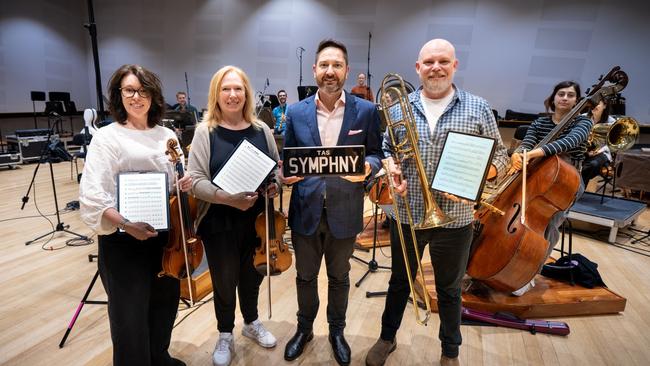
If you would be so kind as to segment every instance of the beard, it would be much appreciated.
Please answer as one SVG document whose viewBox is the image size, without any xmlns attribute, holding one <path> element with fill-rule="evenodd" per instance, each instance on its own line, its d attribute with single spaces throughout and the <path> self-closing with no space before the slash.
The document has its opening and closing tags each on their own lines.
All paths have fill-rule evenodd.
<svg viewBox="0 0 650 366">
<path fill-rule="evenodd" d="M 423 82 L 424 89 L 429 93 L 436 95 L 442 93 L 446 91 L 451 87 L 452 83 L 451 79 L 447 78 L 441 79 L 438 78 L 434 79 L 426 78 Z"/>
<path fill-rule="evenodd" d="M 337 93 L 342 90 L 345 81 L 341 81 L 338 77 L 334 76 L 335 77 L 328 77 L 324 76 L 317 80 L 319 88 L 330 94 Z"/>
</svg>

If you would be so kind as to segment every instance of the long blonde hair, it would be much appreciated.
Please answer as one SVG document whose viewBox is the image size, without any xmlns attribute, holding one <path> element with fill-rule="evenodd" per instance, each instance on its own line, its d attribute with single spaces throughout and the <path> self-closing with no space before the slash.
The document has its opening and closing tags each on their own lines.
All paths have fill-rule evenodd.
<svg viewBox="0 0 650 366">
<path fill-rule="evenodd" d="M 208 98 L 208 108 L 202 123 L 206 123 L 210 129 L 216 127 L 223 119 L 223 115 L 218 102 L 223 79 L 230 72 L 236 73 L 243 81 L 245 92 L 245 100 L 243 110 L 243 116 L 246 121 L 250 123 L 256 128 L 261 128 L 261 123 L 257 118 L 255 114 L 254 100 L 254 96 L 251 84 L 249 79 L 245 72 L 239 67 L 229 65 L 223 67 L 216 72 L 211 79 Z"/>
</svg>

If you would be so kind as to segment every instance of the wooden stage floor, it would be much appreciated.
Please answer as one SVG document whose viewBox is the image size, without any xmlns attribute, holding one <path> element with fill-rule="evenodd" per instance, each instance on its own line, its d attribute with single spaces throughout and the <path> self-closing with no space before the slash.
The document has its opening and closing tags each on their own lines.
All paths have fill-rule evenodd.
<svg viewBox="0 0 650 366">
<path fill-rule="evenodd" d="M 0 169 L 0 274 L 0 365 L 111 365 L 111 345 L 105 305 L 85 305 L 63 349 L 57 347 L 66 327 L 97 268 L 96 262 L 88 262 L 88 255 L 97 253 L 96 244 L 84 246 L 66 245 L 69 236 L 59 234 L 26 247 L 25 242 L 52 229 L 50 223 L 38 215 L 36 206 L 51 220 L 56 221 L 48 166 L 41 166 L 36 178 L 35 190 L 24 210 L 20 210 L 21 200 L 31 179 L 35 166 L 31 164 L 12 170 Z M 599 270 L 611 290 L 627 299 L 625 311 L 615 315 L 567 316 L 554 319 L 570 323 L 571 335 L 563 337 L 495 327 L 462 326 L 461 365 L 647 365 L 650 355 L 650 258 L 585 236 L 574 235 L 574 250 L 599 264 Z M 262 286 L 259 303 L 260 317 L 279 341 L 275 349 L 263 349 L 241 335 L 242 318 L 238 310 L 236 318 L 234 365 L 335 365 L 328 340 L 328 328 L 326 320 L 327 276 L 323 264 L 318 281 L 321 304 L 315 324 L 315 337 L 301 358 L 290 363 L 283 361 L 284 347 L 295 331 L 297 306 L 294 268 L 273 279 L 273 319 L 267 320 L 267 288 Z M 390 271 L 380 270 L 369 275 L 358 288 L 353 285 L 367 270 L 366 264 L 351 259 L 349 304 L 345 334 L 352 349 L 352 365 L 364 365 L 365 354 L 379 336 L 384 298 L 365 298 L 366 291 L 384 291 L 387 287 Z M 189 365 L 209 366 L 217 335 L 213 304 L 210 295 L 192 309 L 180 306 L 170 350 Z M 440 356 L 438 333 L 439 322 L 435 313 L 427 327 L 417 325 L 409 304 L 397 337 L 398 346 L 385 365 L 436 365 Z M 78 184 L 70 176 L 70 162 L 53 165 L 60 209 L 78 198 Z M 66 211 L 60 217 L 72 230 L 90 236 L 94 234 L 80 221 L 78 211 Z M 390 266 L 390 247 L 382 247 L 376 254 L 379 265 Z M 90 295 L 91 300 L 105 300 L 104 290 L 98 281 Z M 639 219 L 637 229 L 650 230 L 650 215 L 647 210 Z M 372 254 L 357 249 L 355 256 L 368 260 Z M 649 249 L 647 242 L 634 244 L 639 249 Z M 620 233 L 617 242 L 630 241 Z M 600 237 L 606 241 L 607 231 Z M 290 194 L 284 194 L 286 204 Z"/>
</svg>

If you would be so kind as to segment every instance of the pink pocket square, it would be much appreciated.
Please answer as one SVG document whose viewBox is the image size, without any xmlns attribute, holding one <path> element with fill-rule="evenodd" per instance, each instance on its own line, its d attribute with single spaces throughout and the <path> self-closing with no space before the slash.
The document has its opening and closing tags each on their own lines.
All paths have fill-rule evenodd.
<svg viewBox="0 0 650 366">
<path fill-rule="evenodd" d="M 351 130 L 348 132 L 348 136 L 350 136 L 358 134 L 362 132 L 364 130 Z"/>
</svg>

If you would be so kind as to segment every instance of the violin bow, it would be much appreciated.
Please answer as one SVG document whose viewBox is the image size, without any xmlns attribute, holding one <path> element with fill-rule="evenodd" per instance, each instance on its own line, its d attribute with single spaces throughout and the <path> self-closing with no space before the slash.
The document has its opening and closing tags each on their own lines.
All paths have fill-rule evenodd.
<svg viewBox="0 0 650 366">
<path fill-rule="evenodd" d="M 271 283 L 270 266 L 271 268 L 270 259 L 270 243 L 269 245 L 270 235 L 269 231 L 270 225 L 269 201 L 268 190 L 268 185 L 265 189 L 265 209 L 266 213 L 265 216 L 266 234 L 265 232 L 266 240 L 266 269 L 268 297 L 268 317 L 269 321 L 272 317 L 271 290 Z M 272 223 L 274 224 L 275 219 Z"/>
</svg>

